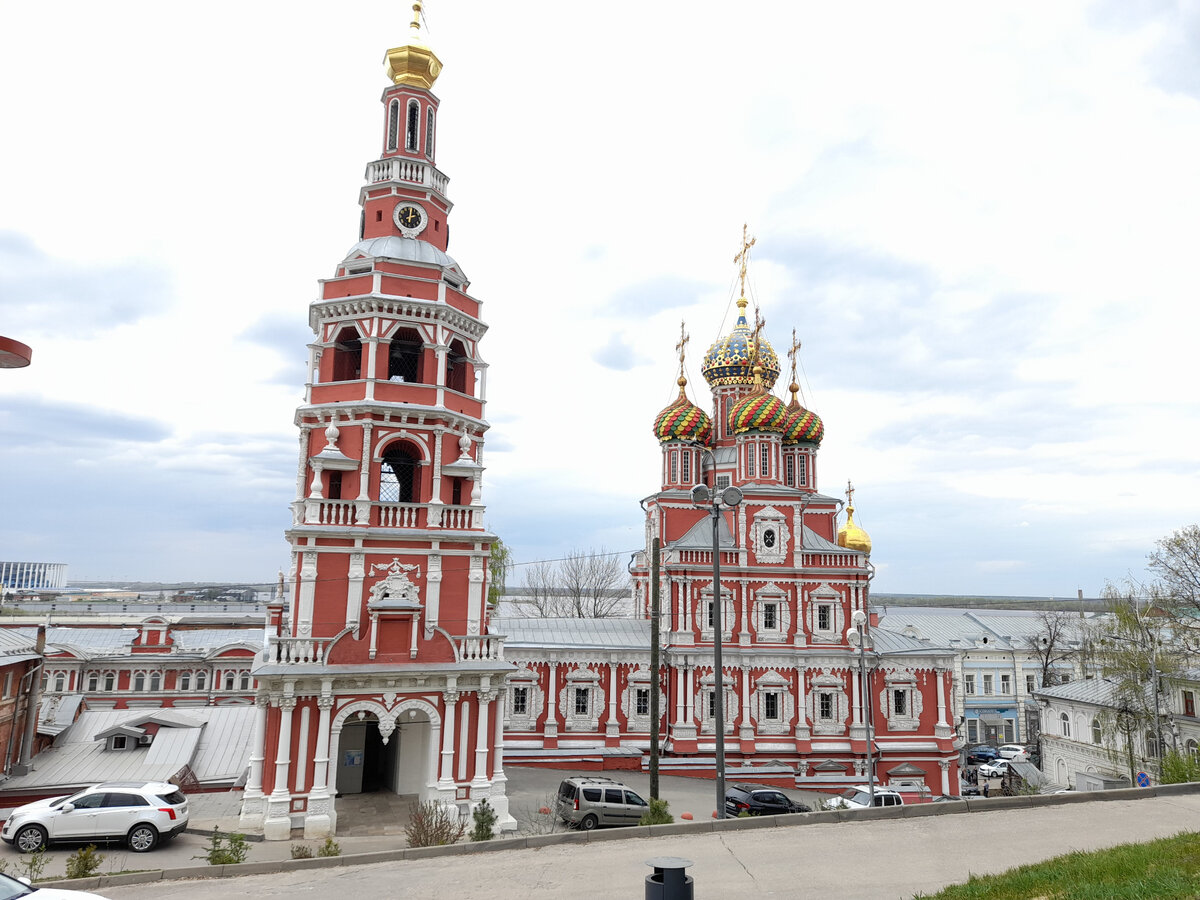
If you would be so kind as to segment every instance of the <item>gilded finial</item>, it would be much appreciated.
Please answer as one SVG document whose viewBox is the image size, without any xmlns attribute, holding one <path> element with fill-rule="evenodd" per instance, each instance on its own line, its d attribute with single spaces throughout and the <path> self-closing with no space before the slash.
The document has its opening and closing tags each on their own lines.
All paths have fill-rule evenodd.
<svg viewBox="0 0 1200 900">
<path fill-rule="evenodd" d="M 414 35 L 419 34 L 420 28 L 420 21 L 422 14 L 422 0 L 415 0 L 412 6 L 413 14 L 413 18 L 410 24 L 410 28 L 414 33 Z"/>
<path fill-rule="evenodd" d="M 754 379 L 753 383 L 755 392 L 765 393 L 766 391 L 762 377 L 763 369 L 760 358 L 759 351 L 761 333 L 765 326 L 765 323 L 761 316 L 759 309 L 755 308 L 755 326 L 749 341 L 750 362 Z"/>
<path fill-rule="evenodd" d="M 680 396 L 684 397 L 684 391 L 687 381 L 685 373 L 685 348 L 691 337 L 687 334 L 685 322 L 681 320 L 680 338 L 675 347 L 679 356 L 679 374 L 677 382 L 680 388 Z"/>
<path fill-rule="evenodd" d="M 847 520 L 838 532 L 836 541 L 838 545 L 870 555 L 872 547 L 872 542 L 867 532 L 854 522 L 853 516 L 855 511 L 853 504 L 854 488 L 848 479 L 846 492 L 847 500 Z"/>
<path fill-rule="evenodd" d="M 848 478 L 846 492 L 848 508 L 852 513 L 853 510 L 853 496 L 854 490 L 849 479 Z"/>
<path fill-rule="evenodd" d="M 792 396 L 789 405 L 789 409 L 794 409 L 800 406 L 797 396 L 799 392 L 799 387 L 796 374 L 796 358 L 801 345 L 797 338 L 795 329 L 793 329 L 791 345 L 787 355 L 790 359 L 791 377 L 789 388 Z"/>
<path fill-rule="evenodd" d="M 740 250 L 735 256 L 733 260 L 736 264 L 740 264 L 739 277 L 740 283 L 739 294 L 740 298 L 745 298 L 745 285 L 750 249 L 756 242 L 756 238 L 748 237 L 748 226 L 744 222 L 743 229 L 743 236 Z"/>
</svg>

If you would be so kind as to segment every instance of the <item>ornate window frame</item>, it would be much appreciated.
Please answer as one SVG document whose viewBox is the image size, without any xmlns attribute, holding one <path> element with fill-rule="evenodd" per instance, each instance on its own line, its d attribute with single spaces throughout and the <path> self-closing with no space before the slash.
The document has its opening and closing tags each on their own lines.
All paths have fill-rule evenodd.
<svg viewBox="0 0 1200 900">
<path fill-rule="evenodd" d="M 757 561 L 761 563 L 783 563 L 789 560 L 788 547 L 791 535 L 787 525 L 785 514 L 770 505 L 754 514 L 750 530 L 750 541 Z"/>
<path fill-rule="evenodd" d="M 923 696 L 918 687 L 915 674 L 910 670 L 901 670 L 887 673 L 884 678 L 884 687 L 879 696 L 879 703 L 889 731 L 914 731 L 918 729 L 920 717 L 923 707 Z M 896 713 L 895 697 L 897 691 L 905 695 L 905 704 L 906 712 L 902 714 Z"/>
<path fill-rule="evenodd" d="M 591 668 L 577 667 L 567 674 L 562 688 L 559 693 L 558 704 L 565 720 L 566 731 L 597 731 L 600 713 L 605 708 L 604 703 L 606 695 L 602 687 L 600 674 Z M 587 690 L 587 709 L 581 713 L 576 711 L 577 690 Z"/>
<path fill-rule="evenodd" d="M 698 713 L 701 734 L 715 735 L 715 715 L 711 715 L 709 698 L 715 689 L 715 675 L 711 671 L 700 678 L 695 707 Z M 724 718 L 724 734 L 732 734 L 734 729 L 734 720 L 738 712 L 738 701 L 737 694 L 727 676 L 722 681 L 725 695 Z"/>
<path fill-rule="evenodd" d="M 505 705 L 505 727 L 515 731 L 534 731 L 544 709 L 545 701 L 545 692 L 541 687 L 540 673 L 526 665 L 509 674 L 506 684 Z M 527 690 L 525 713 L 515 713 L 514 696 L 517 689 Z"/>
<path fill-rule="evenodd" d="M 756 638 L 759 642 L 781 643 L 786 641 L 791 625 L 791 608 L 786 591 L 775 584 L 768 582 L 754 592 L 753 613 L 753 620 Z M 776 624 L 775 628 L 767 628 L 765 624 L 765 609 L 768 604 L 774 604 L 776 608 L 775 612 Z"/>
<path fill-rule="evenodd" d="M 651 672 L 646 668 L 640 666 L 629 673 L 625 690 L 621 694 L 620 705 L 627 724 L 627 730 L 651 732 L 652 722 L 648 708 L 646 714 L 639 714 L 637 707 L 637 695 L 640 690 L 653 691 Z M 659 686 L 659 713 L 662 718 L 666 713 L 666 694 Z"/>
<path fill-rule="evenodd" d="M 712 581 L 701 587 L 696 604 L 694 619 L 700 624 L 701 639 L 711 641 L 714 636 L 714 629 L 709 620 L 709 608 L 713 598 Z M 721 590 L 722 612 L 722 639 L 727 641 L 731 639 L 736 613 L 733 590 L 722 585 Z"/>
<path fill-rule="evenodd" d="M 846 733 L 850 710 L 850 706 L 845 680 L 841 677 L 823 670 L 812 679 L 810 688 L 806 693 L 806 711 L 814 735 L 840 735 Z M 820 714 L 820 694 L 831 694 L 832 706 L 832 716 L 824 719 Z"/>
<path fill-rule="evenodd" d="M 815 589 L 809 592 L 804 606 L 806 614 L 806 624 L 813 643 L 842 643 L 845 624 L 845 616 L 842 595 L 827 583 L 823 583 Z M 829 629 L 818 628 L 820 621 L 819 611 L 821 607 L 829 607 Z"/>
<path fill-rule="evenodd" d="M 774 671 L 768 671 L 755 682 L 755 693 L 753 701 L 753 707 L 758 734 L 780 735 L 789 733 L 792 720 L 795 714 L 795 698 L 790 679 L 781 673 Z M 778 705 L 778 717 L 768 718 L 766 714 L 767 695 L 776 695 Z"/>
</svg>

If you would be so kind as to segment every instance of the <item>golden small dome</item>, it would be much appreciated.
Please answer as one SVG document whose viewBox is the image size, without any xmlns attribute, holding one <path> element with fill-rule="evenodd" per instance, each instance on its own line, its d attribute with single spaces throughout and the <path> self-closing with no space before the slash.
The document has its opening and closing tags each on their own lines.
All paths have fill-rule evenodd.
<svg viewBox="0 0 1200 900">
<path fill-rule="evenodd" d="M 837 544 L 842 547 L 862 552 L 869 556 L 872 548 L 871 540 L 868 534 L 853 521 L 854 506 L 850 505 L 847 509 L 847 519 L 845 523 L 839 530 L 837 536 Z"/>
<path fill-rule="evenodd" d="M 431 89 L 441 71 L 442 63 L 427 44 L 421 38 L 420 27 L 421 1 L 417 0 L 413 4 L 413 19 L 410 25 L 411 32 L 409 41 L 405 44 L 387 51 L 386 60 L 388 76 L 394 84 L 419 87 L 427 90 Z"/>
</svg>

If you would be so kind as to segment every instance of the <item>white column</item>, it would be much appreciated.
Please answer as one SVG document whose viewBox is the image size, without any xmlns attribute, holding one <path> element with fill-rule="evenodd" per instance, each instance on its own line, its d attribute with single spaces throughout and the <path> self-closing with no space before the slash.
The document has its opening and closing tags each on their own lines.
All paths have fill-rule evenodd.
<svg viewBox="0 0 1200 900">
<path fill-rule="evenodd" d="M 675 715 L 676 725 L 681 725 L 685 723 L 684 666 L 680 665 L 674 668 L 676 685 L 675 698 Z"/>
<path fill-rule="evenodd" d="M 544 738 L 557 738 L 558 733 L 556 703 L 557 697 L 557 663 L 553 661 L 548 661 L 548 688 L 546 700 L 546 723 L 544 729 Z"/>
<path fill-rule="evenodd" d="M 478 719 L 476 728 L 477 732 L 474 775 L 472 782 L 472 791 L 473 797 L 477 789 L 486 789 L 490 786 L 487 765 L 489 730 L 489 708 L 498 695 L 496 691 L 485 689 L 477 692 Z"/>
<path fill-rule="evenodd" d="M 752 739 L 754 734 L 754 726 L 751 711 L 750 671 L 748 667 L 742 666 L 740 670 L 740 674 L 742 685 L 742 712 L 740 732 L 743 739 Z"/>
<path fill-rule="evenodd" d="M 307 751 L 310 727 L 311 708 L 306 705 L 301 707 L 298 734 L 298 753 L 295 770 L 294 781 L 294 792 L 298 794 L 304 792 L 307 769 Z"/>
<path fill-rule="evenodd" d="M 357 633 L 360 622 L 360 614 L 362 603 L 362 595 L 365 576 L 365 555 L 361 552 L 353 552 L 350 557 L 347 580 L 346 627 L 353 627 Z"/>
<path fill-rule="evenodd" d="M 294 696 L 286 695 L 278 699 L 280 718 L 275 764 L 274 788 L 268 799 L 266 816 L 263 825 L 264 837 L 268 840 L 286 840 L 290 838 L 291 829 L 290 806 L 291 796 L 288 787 L 288 773 L 290 761 L 290 746 L 292 734 L 291 722 L 296 700 Z M 293 685 L 289 684 L 286 689 L 290 691 Z"/>
<path fill-rule="evenodd" d="M 443 503 L 441 496 L 441 468 L 445 430 L 444 426 L 438 425 L 433 429 L 432 452 L 432 481 L 430 505 L 439 505 Z M 428 513 L 428 527 L 439 527 L 441 523 L 440 518 L 440 512 L 430 509 Z M 436 515 L 438 521 L 434 521 Z"/>
<path fill-rule="evenodd" d="M 262 789 L 263 764 L 265 757 L 265 737 L 268 711 L 270 702 L 267 696 L 259 695 L 255 702 L 257 707 L 251 742 L 251 753 L 249 761 L 249 772 L 246 787 L 243 794 L 239 823 L 240 827 L 256 830 L 262 827 L 266 804 Z"/>
<path fill-rule="evenodd" d="M 454 690 L 443 691 L 443 698 L 445 702 L 445 712 L 442 733 L 441 766 L 438 783 L 439 790 L 448 790 L 453 792 L 455 787 L 453 775 L 454 744 L 456 707 L 460 696 L 458 692 Z"/>
<path fill-rule="evenodd" d="M 501 832 L 515 832 L 518 827 L 517 820 L 509 813 L 509 803 L 506 793 L 507 778 L 503 768 L 504 748 L 503 744 L 504 726 L 503 703 L 504 705 L 503 692 L 498 693 L 499 702 L 495 712 L 494 741 L 492 782 L 489 799 L 489 803 L 497 813 L 497 823 Z"/>
<path fill-rule="evenodd" d="M 334 699 L 330 692 L 333 683 L 326 679 L 322 685 L 322 693 L 317 700 L 319 715 L 317 730 L 317 739 L 313 763 L 313 785 L 308 797 L 307 810 L 304 825 L 305 838 L 320 838 L 330 836 L 336 832 L 336 814 L 332 797 L 328 789 L 328 778 L 330 755 L 330 720 Z"/>
<path fill-rule="evenodd" d="M 297 603 L 298 609 L 294 611 L 293 618 L 296 635 L 306 637 L 311 634 L 313 611 L 315 596 L 315 587 L 317 575 L 317 552 L 303 552 L 299 576 L 300 583 L 297 595 Z"/>
<path fill-rule="evenodd" d="M 467 778 L 469 729 L 470 725 L 469 706 L 465 706 L 459 722 L 459 734 L 456 747 L 457 755 L 457 768 L 456 772 L 457 782 L 464 782 Z"/>
<path fill-rule="evenodd" d="M 618 736 L 620 731 L 617 719 L 617 664 L 609 662 L 609 694 L 608 715 L 606 727 L 606 734 L 610 736 Z"/>
<path fill-rule="evenodd" d="M 796 738 L 802 740 L 808 740 L 811 736 L 807 721 L 806 692 L 805 682 L 807 669 L 802 665 L 798 665 L 796 669 L 796 678 L 797 684 L 796 695 L 797 721 L 795 729 Z"/>
<path fill-rule="evenodd" d="M 938 763 L 941 773 L 941 792 L 942 796 L 950 795 L 949 774 L 949 768 L 950 764 L 948 760 L 943 760 Z"/>
</svg>

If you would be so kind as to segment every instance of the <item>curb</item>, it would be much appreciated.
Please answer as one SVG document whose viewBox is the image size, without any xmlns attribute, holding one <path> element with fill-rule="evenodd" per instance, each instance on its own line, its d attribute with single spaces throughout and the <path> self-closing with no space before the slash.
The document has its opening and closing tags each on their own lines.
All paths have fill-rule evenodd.
<svg viewBox="0 0 1200 900">
<path fill-rule="evenodd" d="M 91 891 L 113 886 L 178 880 L 223 878 L 321 868 L 470 855 L 500 851 L 532 849 L 563 844 L 587 844 L 621 840 L 644 840 L 675 835 L 767 828 L 786 828 L 820 824 L 837 824 L 859 820 L 880 820 L 975 813 L 1078 803 L 1088 800 L 1117 801 L 1200 793 L 1200 781 L 1184 784 L 1057 795 L 1039 795 L 965 799 L 954 803 L 930 803 L 877 809 L 837 810 L 792 815 L 737 818 L 638 827 L 633 831 L 622 828 L 585 832 L 575 831 L 433 847 L 409 848 L 303 859 L 290 859 L 218 866 L 199 866 L 100 876 L 84 879 L 64 879 L 36 882 L 36 887 Z"/>
</svg>

